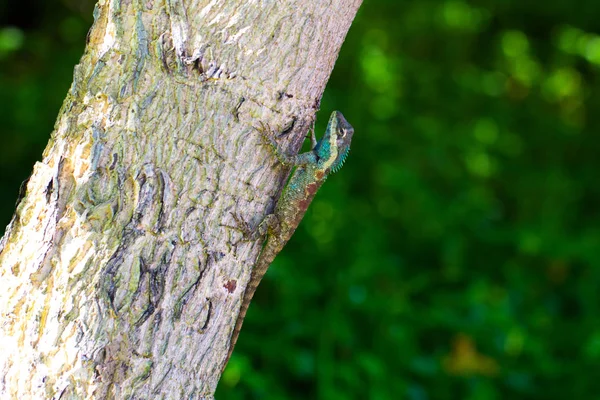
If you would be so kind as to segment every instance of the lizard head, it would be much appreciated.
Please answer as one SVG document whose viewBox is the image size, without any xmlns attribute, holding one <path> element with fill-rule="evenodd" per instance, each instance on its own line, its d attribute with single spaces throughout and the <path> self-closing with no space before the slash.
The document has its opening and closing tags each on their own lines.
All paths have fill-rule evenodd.
<svg viewBox="0 0 600 400">
<path fill-rule="evenodd" d="M 326 173 L 333 172 L 337 172 L 343 165 L 350 149 L 350 145 L 354 131 L 353 127 L 348 123 L 342 114 L 338 111 L 334 111 L 329 120 L 326 131 L 323 137 L 318 143 L 314 150 L 318 158 L 318 162 L 321 169 L 326 170 Z"/>
</svg>

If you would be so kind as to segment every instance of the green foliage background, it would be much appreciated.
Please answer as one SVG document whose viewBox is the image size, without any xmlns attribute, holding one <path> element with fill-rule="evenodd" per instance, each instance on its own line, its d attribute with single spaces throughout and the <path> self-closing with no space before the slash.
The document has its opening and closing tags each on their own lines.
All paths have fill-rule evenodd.
<svg viewBox="0 0 600 400">
<path fill-rule="evenodd" d="M 340 109 L 356 129 L 352 151 L 346 166 L 324 186 L 292 241 L 274 263 L 255 297 L 235 352 L 218 388 L 217 399 L 236 399 L 534 399 L 597 398 L 600 391 L 600 214 L 599 159 L 600 2 L 590 0 L 574 3 L 565 1 L 525 2 L 514 0 L 366 0 L 345 42 L 323 100 L 318 128 L 321 132 L 330 110 Z M 11 217 L 20 184 L 39 160 L 83 49 L 93 4 L 90 0 L 0 1 L 0 225 L 5 226 Z"/>
</svg>

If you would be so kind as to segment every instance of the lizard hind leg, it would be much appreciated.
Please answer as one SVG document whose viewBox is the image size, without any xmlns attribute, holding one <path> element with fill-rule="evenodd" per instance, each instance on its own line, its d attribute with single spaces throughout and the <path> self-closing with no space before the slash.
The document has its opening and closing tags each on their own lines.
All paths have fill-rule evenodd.
<svg viewBox="0 0 600 400">
<path fill-rule="evenodd" d="M 252 228 L 246 221 L 236 213 L 230 211 L 230 214 L 234 221 L 234 225 L 222 225 L 242 233 L 242 238 L 237 242 L 246 242 L 253 241 L 257 239 L 261 236 L 256 228 Z"/>
<path fill-rule="evenodd" d="M 259 235 L 263 236 L 268 234 L 276 236 L 280 233 L 280 223 L 279 219 L 276 214 L 267 214 L 258 226 L 257 230 Z"/>
<path fill-rule="evenodd" d="M 280 222 L 278 217 L 274 214 L 268 214 L 263 219 L 254 229 L 236 213 L 230 213 L 235 223 L 235 226 L 225 225 L 226 226 L 242 233 L 243 238 L 242 241 L 253 241 L 266 236 L 267 234 L 276 235 L 280 232 Z"/>
</svg>

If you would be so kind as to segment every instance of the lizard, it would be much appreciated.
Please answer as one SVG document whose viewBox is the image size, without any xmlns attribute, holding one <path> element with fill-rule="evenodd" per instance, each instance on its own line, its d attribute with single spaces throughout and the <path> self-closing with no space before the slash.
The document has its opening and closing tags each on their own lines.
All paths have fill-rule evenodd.
<svg viewBox="0 0 600 400">
<path fill-rule="evenodd" d="M 354 130 L 339 111 L 333 111 L 323 136 L 318 142 L 315 136 L 314 128 L 311 132 L 311 151 L 291 156 L 280 150 L 269 128 L 264 126 L 258 130 L 264 141 L 272 150 L 280 162 L 286 166 L 295 167 L 276 205 L 273 213 L 267 215 L 256 229 L 252 230 L 234 214 L 234 218 L 246 236 L 253 240 L 262 237 L 266 237 L 262 248 L 252 270 L 250 279 L 245 289 L 240 310 L 231 337 L 229 349 L 225 364 L 226 365 L 232 353 L 238 338 L 245 317 L 251 301 L 258 286 L 270 265 L 292 236 L 319 188 L 330 174 L 338 171 L 343 165 L 349 152 Z"/>
</svg>

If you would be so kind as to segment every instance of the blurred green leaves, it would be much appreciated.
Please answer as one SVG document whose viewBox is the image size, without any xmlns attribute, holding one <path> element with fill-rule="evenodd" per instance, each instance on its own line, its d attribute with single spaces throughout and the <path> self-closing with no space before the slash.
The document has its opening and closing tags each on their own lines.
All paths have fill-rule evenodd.
<svg viewBox="0 0 600 400">
<path fill-rule="evenodd" d="M 597 34 L 585 32 L 577 28 L 570 26 L 563 26 L 558 29 L 554 39 L 558 48 L 567 54 L 578 55 L 584 58 L 591 63 L 598 65 L 600 65 L 600 36 Z"/>
<path fill-rule="evenodd" d="M 377 29 L 366 32 L 364 43 L 369 43 L 363 47 L 360 61 L 365 82 L 371 90 L 377 94 L 370 107 L 373 115 L 378 119 L 385 120 L 389 118 L 397 113 L 398 99 L 402 95 L 401 75 L 401 66 L 399 58 L 395 57 L 390 57 L 385 51 L 389 37 L 384 31 Z"/>
<path fill-rule="evenodd" d="M 450 0 L 442 2 L 438 7 L 438 22 L 442 27 L 459 32 L 478 32 L 487 21 L 489 14 L 486 10 L 476 8 L 463 1 Z"/>
<path fill-rule="evenodd" d="M 0 29 L 0 59 L 13 52 L 21 48 L 23 44 L 24 40 L 24 36 L 23 32 L 19 29 L 15 27 L 6 27 Z"/>
</svg>

